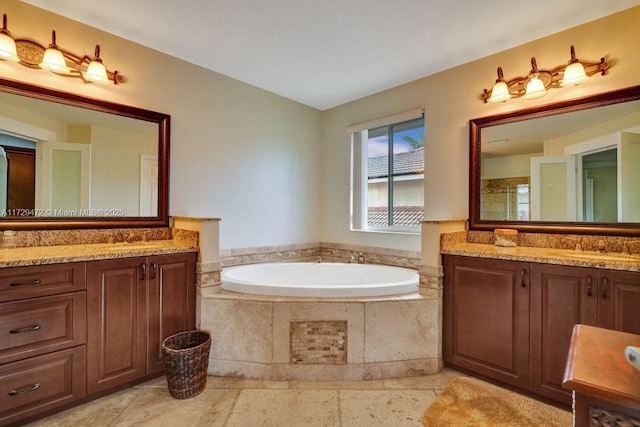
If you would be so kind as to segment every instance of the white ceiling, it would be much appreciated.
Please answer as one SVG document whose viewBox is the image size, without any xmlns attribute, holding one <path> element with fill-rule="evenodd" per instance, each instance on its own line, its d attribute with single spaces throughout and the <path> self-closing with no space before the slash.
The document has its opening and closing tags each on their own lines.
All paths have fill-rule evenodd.
<svg viewBox="0 0 640 427">
<path fill-rule="evenodd" d="M 323 110 L 489 55 L 640 4 L 640 0 L 514 0 L 180 0 L 111 0 L 104 2 L 81 0 L 22 0 L 28 3 L 84 23 L 318 109 Z"/>
</svg>

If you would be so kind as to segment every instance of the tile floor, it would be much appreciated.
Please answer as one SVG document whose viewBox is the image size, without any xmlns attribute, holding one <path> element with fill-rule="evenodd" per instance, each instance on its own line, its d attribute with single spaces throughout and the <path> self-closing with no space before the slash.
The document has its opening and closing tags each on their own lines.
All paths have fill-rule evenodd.
<svg viewBox="0 0 640 427">
<path fill-rule="evenodd" d="M 50 427 L 55 426 L 177 426 L 181 427 L 204 426 L 239 427 L 269 426 L 296 427 L 335 427 L 382 426 L 387 427 L 422 426 L 421 416 L 451 379 L 462 374 L 449 369 L 434 375 L 384 380 L 343 382 L 263 381 L 208 376 L 206 391 L 191 399 L 177 400 L 170 397 L 164 377 L 119 392 L 32 423 L 29 427 L 42 426 Z"/>
</svg>

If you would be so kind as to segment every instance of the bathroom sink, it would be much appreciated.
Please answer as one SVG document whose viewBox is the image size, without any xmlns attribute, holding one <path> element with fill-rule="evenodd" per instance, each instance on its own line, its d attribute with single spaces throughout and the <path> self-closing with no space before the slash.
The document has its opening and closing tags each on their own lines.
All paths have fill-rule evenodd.
<svg viewBox="0 0 640 427">
<path fill-rule="evenodd" d="M 563 255 L 568 257 L 584 259 L 591 260 L 612 261 L 623 262 L 640 262 L 640 257 L 632 255 L 618 254 L 612 254 L 590 253 L 580 253 L 568 252 Z"/>
</svg>

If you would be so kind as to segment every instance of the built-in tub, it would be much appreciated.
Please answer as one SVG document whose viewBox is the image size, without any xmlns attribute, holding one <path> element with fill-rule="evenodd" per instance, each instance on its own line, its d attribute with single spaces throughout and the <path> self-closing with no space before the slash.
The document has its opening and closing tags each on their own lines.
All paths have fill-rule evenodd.
<svg viewBox="0 0 640 427">
<path fill-rule="evenodd" d="M 210 375 L 270 380 L 353 381 L 393 378 L 437 373 L 441 367 L 441 340 L 438 326 L 441 313 L 440 291 L 418 292 L 418 272 L 407 268 L 367 264 L 326 263 L 267 263 L 224 268 L 221 273 L 221 286 L 204 287 L 198 296 L 199 328 L 213 333 L 208 369 Z"/>
<path fill-rule="evenodd" d="M 261 295 L 303 297 L 366 297 L 395 295 L 418 292 L 419 275 L 416 271 L 407 268 L 368 264 L 324 263 L 267 263 L 263 264 L 253 264 L 236 267 L 227 268 L 222 271 L 222 290 Z"/>
</svg>

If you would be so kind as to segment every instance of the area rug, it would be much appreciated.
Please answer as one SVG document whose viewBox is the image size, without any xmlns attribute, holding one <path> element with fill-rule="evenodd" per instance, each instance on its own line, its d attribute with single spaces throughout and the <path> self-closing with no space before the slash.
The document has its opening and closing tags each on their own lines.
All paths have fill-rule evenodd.
<svg viewBox="0 0 640 427">
<path fill-rule="evenodd" d="M 534 426 L 567 427 L 572 426 L 572 413 L 490 384 L 470 377 L 458 377 L 454 378 L 423 415 L 423 424 L 428 427 L 462 426 L 487 427 L 491 426 L 530 427 Z"/>
</svg>

